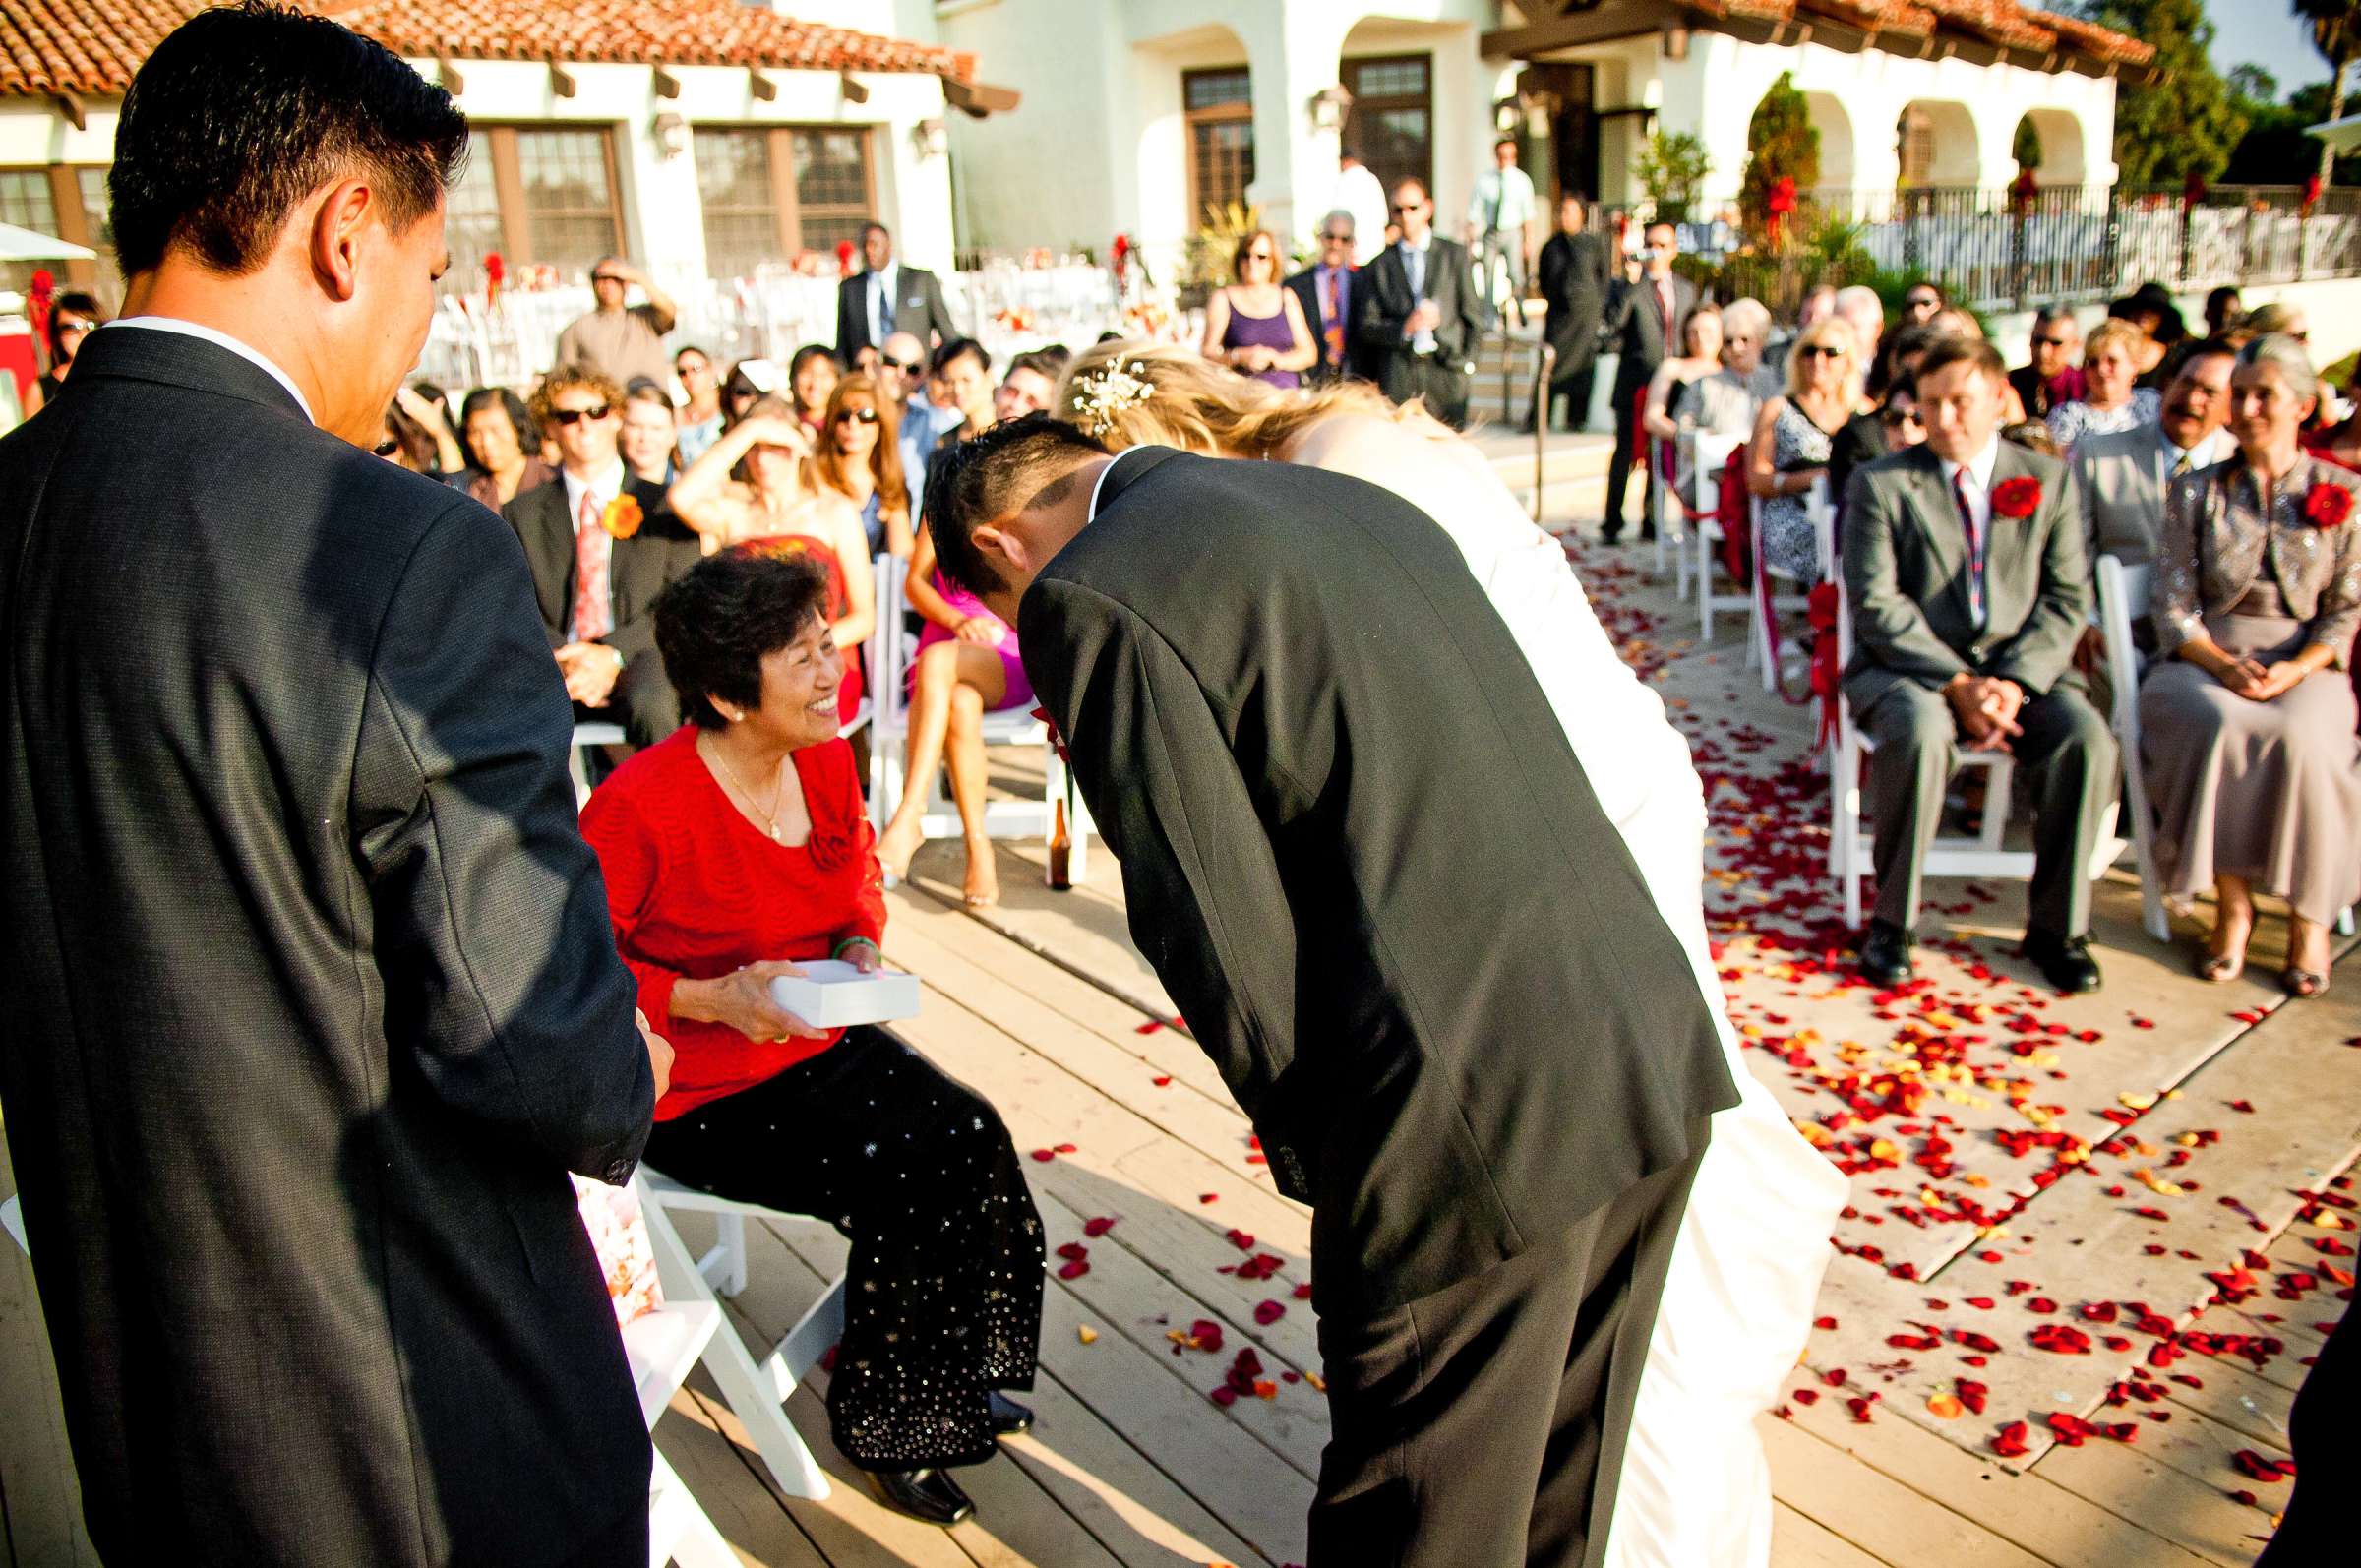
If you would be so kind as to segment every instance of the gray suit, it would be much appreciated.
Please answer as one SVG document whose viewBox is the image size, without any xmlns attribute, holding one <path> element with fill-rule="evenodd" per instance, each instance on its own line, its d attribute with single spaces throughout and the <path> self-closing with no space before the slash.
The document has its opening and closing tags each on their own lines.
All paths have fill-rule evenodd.
<svg viewBox="0 0 2361 1568">
<path fill-rule="evenodd" d="M 2070 459 L 2071 473 L 2084 505 L 2086 550 L 2090 559 L 2109 553 L 2128 565 L 2151 564 L 2157 559 L 2164 504 L 2164 485 L 2174 466 L 2174 451 L 2158 423 L 2149 423 L 2127 431 L 2087 436 L 2075 444 Z"/>
<path fill-rule="evenodd" d="M 2116 770 L 2113 737 L 2087 697 L 2071 662 L 2091 603 L 2081 510 L 2072 474 L 2055 460 L 2002 442 L 1991 482 L 2029 477 L 2040 485 L 2040 499 L 2029 517 L 1992 519 L 1986 553 L 1983 625 L 1971 614 L 1967 533 L 1935 454 L 1921 446 L 1858 469 L 1848 487 L 1842 552 L 1855 644 L 1844 692 L 1878 750 L 1870 780 L 1878 918 L 1909 931 L 1916 915 L 1924 853 L 1938 826 L 1945 785 L 1956 761 L 1958 731 L 1943 686 L 1958 674 L 1999 677 L 2015 682 L 2027 694 L 2011 749 L 2036 784 L 2036 860 L 2028 926 L 2062 937 L 2081 935 L 2088 923 L 2089 883 L 2084 872 Z"/>
</svg>

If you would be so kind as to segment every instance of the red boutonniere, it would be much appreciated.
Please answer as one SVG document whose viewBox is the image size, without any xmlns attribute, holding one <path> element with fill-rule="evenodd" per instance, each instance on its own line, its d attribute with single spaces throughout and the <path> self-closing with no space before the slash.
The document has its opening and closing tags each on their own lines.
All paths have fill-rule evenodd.
<svg viewBox="0 0 2361 1568">
<path fill-rule="evenodd" d="M 2340 485 L 2329 482 L 2318 482 L 2309 488 L 2302 505 L 2302 515 L 2307 522 L 2318 528 L 2332 529 L 2345 523 L 2350 517 L 2354 504 L 2352 493 Z"/>
<path fill-rule="evenodd" d="M 2038 479 L 2022 476 L 1999 483 L 1991 492 L 1991 509 L 1994 515 L 2014 519 L 2028 518 L 2035 513 L 2042 501 L 2042 488 Z"/>
<path fill-rule="evenodd" d="M 629 539 L 638 531 L 644 516 L 642 508 L 636 498 L 628 494 L 621 494 L 605 508 L 601 517 L 602 528 L 616 539 Z"/>
<path fill-rule="evenodd" d="M 1030 710 L 1031 715 L 1044 725 L 1048 733 L 1048 740 L 1061 761 L 1071 762 L 1068 752 L 1055 720 L 1046 708 L 1038 706 Z"/>
</svg>

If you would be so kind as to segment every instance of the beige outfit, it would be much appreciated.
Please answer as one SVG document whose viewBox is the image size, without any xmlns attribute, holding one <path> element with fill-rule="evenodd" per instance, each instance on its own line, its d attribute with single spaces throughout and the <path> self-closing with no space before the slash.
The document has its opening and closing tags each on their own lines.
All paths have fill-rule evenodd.
<svg viewBox="0 0 2361 1568">
<path fill-rule="evenodd" d="M 645 378 L 667 387 L 672 371 L 657 324 L 663 319 L 652 305 L 639 305 L 610 315 L 596 311 L 576 319 L 560 332 L 556 350 L 556 364 L 590 364 L 627 389 L 633 378 Z"/>
</svg>

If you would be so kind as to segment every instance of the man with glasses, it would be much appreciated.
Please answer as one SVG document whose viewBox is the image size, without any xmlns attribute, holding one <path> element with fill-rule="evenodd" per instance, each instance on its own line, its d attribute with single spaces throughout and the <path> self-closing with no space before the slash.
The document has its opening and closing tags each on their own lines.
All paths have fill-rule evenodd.
<svg viewBox="0 0 2361 1568">
<path fill-rule="evenodd" d="M 1669 222 L 1653 222 L 1644 230 L 1641 278 L 1626 287 L 1615 311 L 1609 332 L 1619 357 L 1613 393 L 1616 443 L 1609 460 L 1605 509 L 1601 537 L 1607 544 L 1619 543 L 1623 530 L 1625 501 L 1632 464 L 1644 461 L 1645 444 L 1639 422 L 1640 400 L 1666 353 L 1679 352 L 1678 332 L 1697 301 L 1696 285 L 1673 272 L 1672 262 L 1677 253 L 1677 233 Z M 1653 538 L 1655 473 L 1645 476 L 1649 501 L 1642 538 Z"/>
<path fill-rule="evenodd" d="M 1431 232 L 1433 205 L 1422 181 L 1404 180 L 1394 190 L 1392 210 L 1403 239 L 1380 254 L 1362 274 L 1356 335 L 1377 362 L 1380 389 L 1396 403 L 1422 396 L 1428 411 L 1456 430 L 1466 427 L 1472 358 L 1483 329 L 1483 306 L 1475 293 L 1468 254 L 1462 246 Z"/>
<path fill-rule="evenodd" d="M 1319 358 L 1304 376 L 1306 384 L 1316 386 L 1348 376 L 1376 379 L 1368 373 L 1365 355 L 1351 330 L 1359 270 L 1354 261 L 1357 228 L 1353 214 L 1340 209 L 1325 215 L 1318 231 L 1319 259 L 1311 266 L 1286 278 L 1284 286 L 1295 294 L 1317 346 Z"/>
<path fill-rule="evenodd" d="M 1592 397 L 1599 336 L 1610 280 L 1607 247 L 1603 237 L 1587 230 L 1587 203 L 1579 193 L 1569 192 L 1558 201 L 1557 232 L 1543 246 L 1537 267 L 1545 309 L 1544 333 L 1556 353 L 1547 394 L 1552 428 L 1569 431 L 1586 428 Z M 1529 431 L 1544 412 L 1538 409 L 1529 414 L 1526 427 Z M 1562 401 L 1566 407 L 1562 416 L 1555 412 Z"/>
<path fill-rule="evenodd" d="M 2068 460 L 2086 509 L 2086 541 L 2090 555 L 2112 554 L 2128 565 L 2151 564 L 2157 558 L 2165 493 L 2173 479 L 2227 459 L 2235 449 L 2225 427 L 2231 403 L 2230 382 L 2236 359 L 2234 347 L 2218 338 L 2198 341 L 2183 358 L 2162 396 L 2157 420 L 2125 431 L 2088 435 L 2075 443 Z M 2145 616 L 2135 621 L 2135 635 L 2152 645 L 2152 628 Z"/>
<path fill-rule="evenodd" d="M 591 271 L 591 281 L 597 308 L 564 328 L 556 343 L 555 364 L 592 367 L 620 387 L 640 376 L 662 383 L 668 376 L 668 361 L 661 337 L 673 330 L 678 315 L 675 303 L 645 274 L 618 257 L 605 257 Z M 627 295 L 633 285 L 643 289 L 647 303 L 626 308 Z"/>
<path fill-rule="evenodd" d="M 913 520 L 921 516 L 927 464 L 943 434 L 959 425 L 964 417 L 955 406 L 938 406 L 930 399 L 929 355 L 926 347 L 913 332 L 897 332 L 886 337 L 878 353 L 877 375 L 881 395 L 899 403 L 902 411 L 898 429 L 898 444 Z"/>
<path fill-rule="evenodd" d="M 1921 281 L 1907 290 L 1898 324 L 1904 328 L 1924 326 L 1947 307 L 1948 302 L 1939 284 Z"/>
<path fill-rule="evenodd" d="M 700 347 L 690 345 L 680 349 L 674 359 L 674 372 L 688 399 L 679 413 L 678 448 L 683 468 L 695 462 L 721 436 L 723 424 L 719 374 L 709 354 Z"/>
<path fill-rule="evenodd" d="M 2009 378 L 2028 418 L 2045 420 L 2054 406 L 2084 398 L 2087 390 L 2081 365 L 2082 333 L 2072 309 L 2052 305 L 2038 312 L 2031 330 L 2029 363 L 2012 372 Z"/>
<path fill-rule="evenodd" d="M 699 541 L 669 513 L 662 488 L 629 472 L 619 451 L 624 391 L 590 366 L 561 365 L 546 378 L 532 399 L 535 418 L 561 451 L 561 481 L 520 493 L 501 510 L 523 545 L 548 638 L 579 722 L 619 722 L 634 750 L 660 741 L 680 725 L 679 703 L 655 646 L 651 604 L 661 590 L 700 559 Z"/>
<path fill-rule="evenodd" d="M 908 332 L 920 340 L 920 359 L 935 344 L 959 336 L 937 277 L 928 270 L 901 265 L 895 257 L 890 231 L 874 220 L 863 228 L 861 242 L 865 271 L 839 284 L 836 353 L 839 364 L 868 371 L 878 364 L 882 346 L 895 332 Z"/>
</svg>

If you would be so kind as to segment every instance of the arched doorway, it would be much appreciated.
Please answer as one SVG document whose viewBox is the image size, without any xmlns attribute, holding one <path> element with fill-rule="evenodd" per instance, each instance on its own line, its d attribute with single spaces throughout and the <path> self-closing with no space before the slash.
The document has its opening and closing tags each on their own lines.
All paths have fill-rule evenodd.
<svg viewBox="0 0 2361 1568">
<path fill-rule="evenodd" d="M 2044 188 L 2082 185 L 2089 178 L 2082 123 L 2070 112 L 2053 108 L 2037 108 L 2027 111 L 2015 132 L 2014 151 L 2021 166 L 2030 166 L 2038 185 Z"/>
<path fill-rule="evenodd" d="M 1968 105 L 1956 101 L 1920 99 L 1907 104 L 1896 126 L 1900 185 L 1904 189 L 1977 185 L 1981 173 L 1980 155 L 1974 115 Z"/>
</svg>

